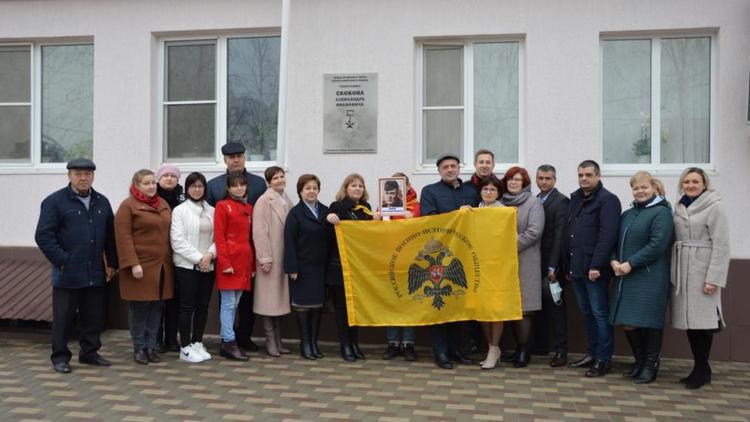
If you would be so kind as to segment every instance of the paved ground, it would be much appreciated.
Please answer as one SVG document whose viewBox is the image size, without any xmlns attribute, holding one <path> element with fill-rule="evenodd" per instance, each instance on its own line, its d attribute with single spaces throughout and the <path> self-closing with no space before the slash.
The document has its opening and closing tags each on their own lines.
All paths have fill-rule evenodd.
<svg viewBox="0 0 750 422">
<path fill-rule="evenodd" d="M 645 386 L 636 386 L 618 375 L 626 367 L 626 360 L 616 360 L 616 371 L 602 379 L 586 379 L 579 370 L 566 369 L 553 370 L 538 356 L 528 368 L 520 369 L 505 367 L 490 371 L 465 366 L 449 372 L 435 368 L 427 350 L 422 350 L 419 363 L 380 360 L 381 346 L 364 347 L 369 359 L 363 362 L 347 363 L 338 357 L 336 344 L 324 344 L 325 359 L 318 361 L 307 361 L 295 355 L 273 358 L 255 353 L 247 363 L 232 362 L 219 358 L 194 366 L 178 361 L 174 353 L 165 355 L 165 361 L 157 365 L 141 366 L 131 361 L 129 334 L 124 331 L 110 331 L 105 334 L 102 354 L 113 361 L 114 367 L 102 369 L 79 365 L 74 357 L 72 374 L 64 375 L 53 372 L 48 361 L 49 348 L 46 336 L 20 336 L 0 332 L 0 420 L 122 420 L 145 421 L 200 420 L 370 420 L 376 421 L 441 420 L 557 420 L 568 421 L 591 420 L 634 421 L 658 420 L 747 421 L 750 417 L 750 363 L 715 363 L 713 384 L 698 391 L 686 391 L 676 380 L 689 371 L 690 361 L 665 360 L 658 382 Z M 215 349 L 215 339 L 207 339 L 208 349 Z"/>
</svg>

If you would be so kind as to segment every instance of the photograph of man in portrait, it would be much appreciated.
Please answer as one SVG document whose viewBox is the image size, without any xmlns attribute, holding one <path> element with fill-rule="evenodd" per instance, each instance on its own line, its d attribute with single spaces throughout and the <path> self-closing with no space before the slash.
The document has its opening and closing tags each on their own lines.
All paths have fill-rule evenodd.
<svg viewBox="0 0 750 422">
<path fill-rule="evenodd" d="M 381 211 L 383 215 L 401 215 L 405 214 L 404 195 L 406 183 L 405 182 L 405 178 L 379 178 L 379 188 L 380 197 L 379 199 Z"/>
</svg>

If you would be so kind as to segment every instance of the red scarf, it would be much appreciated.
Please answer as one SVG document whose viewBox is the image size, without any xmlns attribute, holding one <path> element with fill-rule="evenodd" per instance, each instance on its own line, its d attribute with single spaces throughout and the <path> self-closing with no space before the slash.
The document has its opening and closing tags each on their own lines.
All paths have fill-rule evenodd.
<svg viewBox="0 0 750 422">
<path fill-rule="evenodd" d="M 149 206 L 153 208 L 158 210 L 158 206 L 160 197 L 156 194 L 151 197 L 146 196 L 144 193 L 137 189 L 135 185 L 131 183 L 130 190 L 130 194 L 137 200 L 144 203 Z"/>
<path fill-rule="evenodd" d="M 418 208 L 419 202 L 417 198 L 417 194 L 415 190 L 414 189 L 410 187 L 407 193 L 406 198 L 406 209 L 414 214 L 414 210 Z"/>
</svg>

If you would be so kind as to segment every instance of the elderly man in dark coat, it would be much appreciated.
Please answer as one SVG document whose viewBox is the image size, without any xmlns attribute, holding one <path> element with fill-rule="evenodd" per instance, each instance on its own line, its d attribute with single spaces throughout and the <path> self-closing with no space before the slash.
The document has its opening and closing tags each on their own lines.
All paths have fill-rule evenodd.
<svg viewBox="0 0 750 422">
<path fill-rule="evenodd" d="M 79 318 L 80 340 L 79 363 L 108 367 L 111 363 L 97 353 L 101 346 L 100 333 L 104 329 L 106 293 L 105 282 L 111 279 L 114 269 L 118 266 L 114 237 L 114 215 L 108 199 L 91 187 L 94 179 L 95 164 L 87 159 L 74 159 L 67 164 L 69 185 L 49 195 L 42 203 L 35 238 L 36 243 L 52 265 L 53 307 L 52 360 L 54 370 L 61 373 L 71 373 L 69 362 L 72 356 L 68 343 L 72 335 L 76 312 Z"/>
<path fill-rule="evenodd" d="M 460 161 L 457 155 L 451 154 L 445 154 L 436 161 L 441 180 L 422 188 L 420 205 L 421 215 L 435 215 L 449 212 L 459 209 L 462 205 L 477 206 L 480 199 L 476 190 L 469 183 L 464 183 L 459 177 L 459 167 Z M 453 369 L 452 361 L 463 364 L 473 364 L 473 361 L 461 353 L 461 322 L 439 324 L 431 326 L 431 333 L 436 365 L 444 369 Z"/>
<path fill-rule="evenodd" d="M 211 206 L 215 206 L 218 201 L 224 199 L 226 190 L 226 178 L 229 173 L 238 172 L 244 173 L 248 182 L 247 189 L 247 202 L 254 206 L 257 200 L 268 188 L 264 179 L 247 171 L 245 166 L 246 161 L 244 144 L 230 142 L 224 145 L 221 149 L 227 169 L 226 173 L 220 175 L 212 179 L 208 183 L 206 191 L 206 200 Z M 239 347 L 252 351 L 258 351 L 258 346 L 251 339 L 252 330 L 256 316 L 253 311 L 253 292 L 245 292 L 241 297 L 237 310 L 239 322 L 236 332 L 237 343 Z"/>
<path fill-rule="evenodd" d="M 572 193 L 569 205 L 566 228 L 566 253 L 568 276 L 572 281 L 579 308 L 584 318 L 589 345 L 588 352 L 581 360 L 568 365 L 572 367 L 587 367 L 586 377 L 604 376 L 611 368 L 613 348 L 613 330 L 609 320 L 609 284 L 613 273 L 609 261 L 617 241 L 621 208 L 619 199 L 603 187 L 599 165 L 594 160 L 584 160 L 577 168 L 580 189 Z"/>
</svg>

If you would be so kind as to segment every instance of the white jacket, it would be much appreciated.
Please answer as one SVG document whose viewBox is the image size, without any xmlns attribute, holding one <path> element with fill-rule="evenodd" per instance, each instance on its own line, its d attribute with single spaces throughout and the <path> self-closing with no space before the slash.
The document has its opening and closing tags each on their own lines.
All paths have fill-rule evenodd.
<svg viewBox="0 0 750 422">
<path fill-rule="evenodd" d="M 200 216 L 203 209 L 205 209 L 211 222 L 212 228 L 214 223 L 214 208 L 209 205 L 206 201 L 202 201 L 202 207 L 192 200 L 187 200 L 173 209 L 172 214 L 172 218 L 170 234 L 171 244 L 173 251 L 173 262 L 175 266 L 188 269 L 193 269 L 195 265 L 199 263 L 203 255 L 198 249 L 199 244 Z M 215 258 L 216 250 L 214 240 L 213 229 L 209 237 L 210 245 L 208 251 L 212 253 Z M 213 263 L 210 268 L 213 269 Z"/>
</svg>

